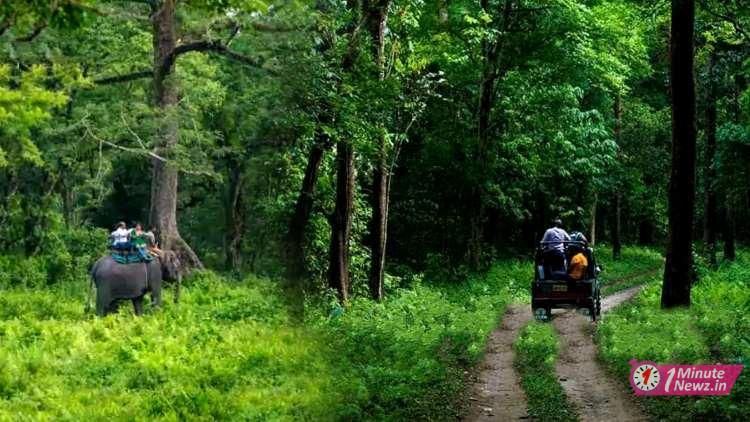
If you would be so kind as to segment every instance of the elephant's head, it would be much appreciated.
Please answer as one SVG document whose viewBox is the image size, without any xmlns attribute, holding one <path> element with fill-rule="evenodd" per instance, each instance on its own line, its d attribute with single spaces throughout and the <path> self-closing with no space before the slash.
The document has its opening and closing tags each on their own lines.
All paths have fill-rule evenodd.
<svg viewBox="0 0 750 422">
<path fill-rule="evenodd" d="M 179 281 L 181 274 L 181 265 L 176 253 L 172 251 L 163 251 L 160 260 L 161 265 L 162 269 L 162 275 L 163 279 L 171 281 Z"/>
</svg>

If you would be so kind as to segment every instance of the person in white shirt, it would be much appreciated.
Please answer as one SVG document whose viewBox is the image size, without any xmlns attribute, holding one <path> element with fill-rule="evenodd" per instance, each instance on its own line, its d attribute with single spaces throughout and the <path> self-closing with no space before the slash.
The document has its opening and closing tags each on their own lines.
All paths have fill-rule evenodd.
<svg viewBox="0 0 750 422">
<path fill-rule="evenodd" d="M 130 232 L 124 222 L 120 222 L 116 225 L 116 229 L 112 232 L 110 236 L 112 248 L 118 250 L 123 251 L 127 251 L 131 248 L 130 241 Z"/>
</svg>

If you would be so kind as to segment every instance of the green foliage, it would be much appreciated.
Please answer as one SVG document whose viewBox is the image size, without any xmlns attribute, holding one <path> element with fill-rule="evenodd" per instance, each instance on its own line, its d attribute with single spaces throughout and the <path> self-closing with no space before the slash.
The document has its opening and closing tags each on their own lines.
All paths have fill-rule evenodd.
<svg viewBox="0 0 750 422">
<path fill-rule="evenodd" d="M 290 325 L 278 283 L 249 276 L 237 281 L 208 271 L 198 272 L 186 279 L 180 306 L 173 306 L 168 288 L 163 311 L 147 308 L 146 316 L 134 319 L 129 304 L 123 303 L 118 314 L 101 319 L 82 312 L 88 279 L 82 276 L 65 284 L 32 287 L 30 283 L 3 288 L 0 304 L 0 419 L 13 417 L 93 419 L 192 418 L 270 420 L 401 420 L 405 418 L 445 420 L 457 417 L 457 399 L 463 387 L 463 371 L 479 359 L 487 335 L 510 300 L 527 295 L 527 263 L 509 261 L 497 264 L 488 274 L 472 276 L 465 283 L 431 287 L 415 282 L 412 289 L 394 291 L 382 304 L 358 299 L 348 309 L 322 313 L 325 308 L 311 307 L 307 325 Z M 22 261 L 22 271 L 44 274 L 37 259 Z"/>
<path fill-rule="evenodd" d="M 21 254 L 11 255 L 0 255 L 0 288 L 28 288 L 32 289 L 59 284 L 66 285 L 86 278 L 91 265 L 107 251 L 106 245 L 107 233 L 102 230 L 95 230 L 70 228 L 63 230 L 50 230 L 45 232 L 41 240 L 42 244 L 38 254 L 27 258 Z"/>
<path fill-rule="evenodd" d="M 317 317 L 315 324 L 327 337 L 335 351 L 335 365 L 344 368 L 351 368 L 358 385 L 356 399 L 351 401 L 354 420 L 449 420 L 455 418 L 460 407 L 456 401 L 463 387 L 463 370 L 477 362 L 482 352 L 487 335 L 496 324 L 497 317 L 511 300 L 528 294 L 527 265 L 513 261 L 498 263 L 485 276 L 473 276 L 463 283 L 432 287 L 420 284 L 388 294 L 381 304 L 362 299 L 356 300 L 342 315 L 334 308 L 330 315 Z"/>
<path fill-rule="evenodd" d="M 0 168 L 23 162 L 39 165 L 43 160 L 40 151 L 31 139 L 31 130 L 37 127 L 51 118 L 51 110 L 64 104 L 67 96 L 62 92 L 45 89 L 44 85 L 48 77 L 46 68 L 38 64 L 14 79 L 11 68 L 8 64 L 0 64 L 0 128 Z"/>
<path fill-rule="evenodd" d="M 716 272 L 704 275 L 692 291 L 693 304 L 690 309 L 679 309 L 666 311 L 660 309 L 660 287 L 658 283 L 652 284 L 632 302 L 615 310 L 598 326 L 597 337 L 602 357 L 625 384 L 630 370 L 628 363 L 629 359 L 650 360 L 661 363 L 747 363 L 750 352 L 748 305 L 750 298 L 747 293 L 748 255 L 743 252 L 736 263 L 726 263 Z M 714 397 L 692 398 L 684 397 L 652 398 L 641 400 L 651 413 L 661 420 L 676 420 L 709 418 L 727 420 L 740 419 L 750 411 L 749 378 L 744 372 L 738 380 L 731 395 L 727 397 Z"/>
<path fill-rule="evenodd" d="M 574 421 L 578 420 L 573 406 L 567 399 L 564 391 L 555 374 L 555 364 L 559 347 L 559 340 L 554 328 L 546 323 L 532 322 L 523 329 L 513 345 L 516 355 L 514 364 L 521 377 L 521 382 L 526 395 L 529 415 L 535 420 L 544 421 Z"/>
</svg>

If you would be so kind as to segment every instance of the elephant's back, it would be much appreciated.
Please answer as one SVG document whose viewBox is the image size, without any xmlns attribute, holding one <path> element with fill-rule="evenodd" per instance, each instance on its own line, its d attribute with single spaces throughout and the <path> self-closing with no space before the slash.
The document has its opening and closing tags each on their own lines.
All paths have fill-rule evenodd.
<svg viewBox="0 0 750 422">
<path fill-rule="evenodd" d="M 118 263 L 111 257 L 103 257 L 97 262 L 97 266 L 94 278 L 98 288 L 103 288 L 108 289 L 114 298 L 134 298 L 143 295 L 147 289 L 147 272 L 145 263 L 140 263 L 122 264 Z"/>
</svg>

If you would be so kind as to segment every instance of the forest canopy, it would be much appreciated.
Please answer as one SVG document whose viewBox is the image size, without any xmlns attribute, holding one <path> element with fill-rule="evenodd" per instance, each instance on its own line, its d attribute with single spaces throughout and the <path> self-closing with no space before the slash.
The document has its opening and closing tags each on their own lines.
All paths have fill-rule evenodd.
<svg viewBox="0 0 750 422">
<path fill-rule="evenodd" d="M 4 2 L 0 14 L 3 47 L 0 71 L 0 249 L 5 254 L 54 255 L 72 232 L 98 227 L 110 229 L 116 221 L 144 221 L 156 225 L 162 246 L 176 250 L 190 268 L 207 267 L 282 276 L 313 289 L 333 287 L 344 301 L 350 293 L 382 297 L 385 275 L 437 266 L 483 268 L 499 253 L 527 254 L 554 216 L 563 218 L 567 226 L 588 233 L 592 242 L 649 244 L 666 239 L 671 136 L 669 62 L 670 11 L 667 4 L 631 0 L 375 1 L 352 2 L 176 1 L 172 0 Z M 698 98 L 698 199 L 697 223 L 704 222 L 706 241 L 747 239 L 748 163 L 747 12 L 739 2 L 699 2 L 695 30 L 695 62 Z"/>
</svg>

